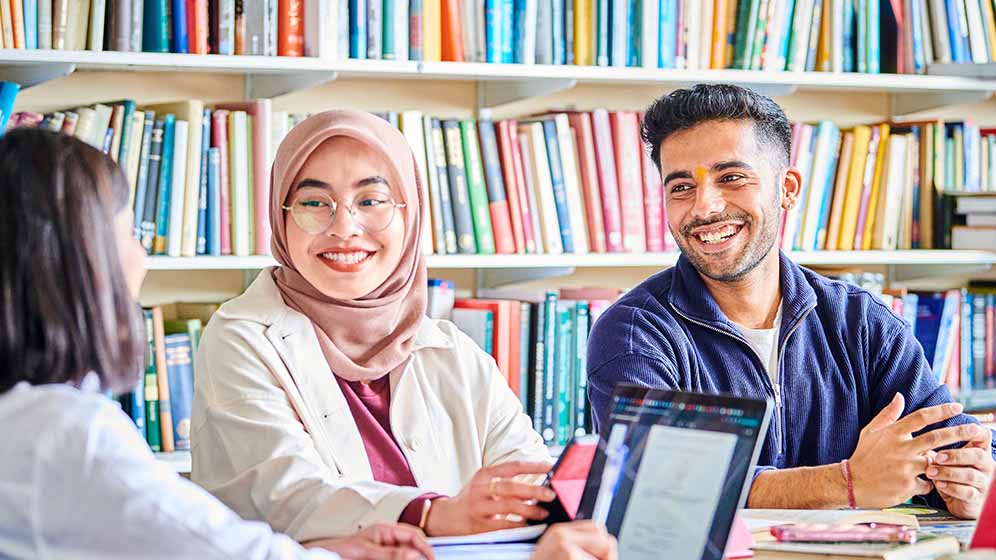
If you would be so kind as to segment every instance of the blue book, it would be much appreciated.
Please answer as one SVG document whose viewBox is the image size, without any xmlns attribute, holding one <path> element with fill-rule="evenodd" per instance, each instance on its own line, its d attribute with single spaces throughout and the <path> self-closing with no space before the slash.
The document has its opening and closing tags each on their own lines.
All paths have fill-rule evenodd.
<svg viewBox="0 0 996 560">
<path fill-rule="evenodd" d="M 881 72 L 881 38 L 880 31 L 881 27 L 880 4 L 878 0 L 867 0 L 867 47 L 866 54 L 868 58 L 867 63 L 867 72 L 877 74 Z"/>
<path fill-rule="evenodd" d="M 409 60 L 414 61 L 421 61 L 424 59 L 423 46 L 425 39 L 420 32 L 409 34 Z M 423 22 L 423 0 L 410 0 L 409 5 L 409 23 Z"/>
<path fill-rule="evenodd" d="M 787 27 L 782 34 L 780 41 L 779 57 L 778 58 L 782 65 L 775 70 L 786 70 L 788 65 L 789 49 L 791 40 L 793 39 L 793 16 L 795 9 L 796 0 L 787 0 L 785 7 L 786 13 L 789 14 L 783 24 Z M 809 37 L 805 36 L 797 39 L 808 43 Z"/>
<path fill-rule="evenodd" d="M 173 53 L 177 53 L 184 54 L 189 52 L 189 46 L 187 17 L 186 0 L 172 0 L 172 10 L 171 14 L 172 28 L 172 34 L 171 38 L 172 42 L 171 48 Z"/>
<path fill-rule="evenodd" d="M 923 348 L 925 358 L 928 363 L 933 363 L 938 344 L 938 335 L 946 299 L 944 293 L 918 293 L 917 309 L 914 335 Z"/>
<path fill-rule="evenodd" d="M 823 196 L 820 202 L 820 208 L 818 216 L 818 227 L 813 246 L 808 249 L 814 250 L 821 250 L 820 239 L 825 239 L 826 231 L 828 227 L 835 181 L 835 171 L 837 167 L 839 155 L 839 142 L 836 142 L 830 152 L 830 157 L 829 162 L 825 176 L 825 182 L 823 190 Z M 832 130 L 832 134 L 839 139 L 839 130 L 834 123 L 828 123 Z"/>
<path fill-rule="evenodd" d="M 661 0 L 659 15 L 659 50 L 658 55 L 659 67 L 671 69 L 675 68 L 676 50 L 676 13 L 678 0 Z"/>
<path fill-rule="evenodd" d="M 168 114 L 164 116 L 163 142 L 159 173 L 159 187 L 157 195 L 157 201 L 155 219 L 155 238 L 153 254 L 165 254 L 165 242 L 168 236 L 170 204 L 171 196 L 175 119 L 174 114 Z"/>
<path fill-rule="evenodd" d="M 610 28 L 609 3 L 613 0 L 597 0 L 597 6 L 596 14 L 597 20 L 597 35 L 593 38 L 595 46 L 595 59 L 598 66 L 610 66 L 610 47 L 609 40 Z"/>
<path fill-rule="evenodd" d="M 512 43 L 513 55 L 513 63 L 523 63 L 525 58 L 524 44 L 526 33 L 525 29 L 526 25 L 526 0 L 513 0 L 513 16 L 514 20 L 513 27 Z"/>
<path fill-rule="evenodd" d="M 639 18 L 638 14 L 641 6 L 637 0 L 629 0 L 627 12 L 626 37 L 626 66 L 631 67 L 640 67 L 640 59 L 641 35 L 636 32 Z"/>
<path fill-rule="evenodd" d="M 566 63 L 565 42 L 565 30 L 564 13 L 565 11 L 564 0 L 552 0 L 552 64 L 562 65 Z"/>
<path fill-rule="evenodd" d="M 206 253 L 215 256 L 220 256 L 221 252 L 220 241 L 220 214 L 221 210 L 220 199 L 220 148 L 213 147 L 208 150 L 208 184 L 207 197 L 208 201 L 207 238 Z"/>
<path fill-rule="evenodd" d="M 951 291 L 943 294 L 944 302 L 938 328 L 934 352 L 931 362 L 932 370 L 939 383 L 943 383 L 945 379 L 945 358 L 953 342 L 952 337 L 959 308 L 959 299 L 957 291 Z M 959 351 L 956 347 L 954 351 Z"/>
<path fill-rule="evenodd" d="M 22 4 L 23 6 L 23 16 L 25 48 L 31 50 L 38 49 L 38 24 L 37 20 L 38 4 L 37 0 L 24 0 Z"/>
<path fill-rule="evenodd" d="M 554 445 L 557 440 L 555 411 L 556 385 L 556 362 L 557 320 L 557 292 L 546 292 L 543 304 L 543 322 L 542 326 L 544 342 L 542 352 L 543 370 L 542 374 L 541 411 L 541 429 L 540 433 L 546 445 Z M 542 358 L 537 354 L 537 360 Z"/>
<path fill-rule="evenodd" d="M 502 39 L 501 11 L 500 0 L 485 0 L 485 61 L 489 63 L 495 63 L 500 62 Z"/>
<path fill-rule="evenodd" d="M 561 236 L 564 253 L 574 253 L 573 235 L 570 225 L 570 220 L 562 165 L 555 123 L 553 120 L 544 120 L 543 125 L 554 195 L 556 210 L 561 230 Z"/>
<path fill-rule="evenodd" d="M 136 109 L 136 103 L 132 100 L 124 100 L 117 103 L 122 106 L 122 126 L 121 139 L 116 161 L 121 162 L 124 166 L 128 160 L 130 152 L 130 139 L 133 132 L 133 127 L 132 118 Z"/>
<path fill-rule="evenodd" d="M 382 45 L 381 58 L 388 60 L 393 60 L 397 58 L 397 48 L 395 44 L 394 25 L 396 14 L 396 6 L 394 0 L 385 0 L 382 5 L 382 24 L 381 28 L 382 34 Z"/>
<path fill-rule="evenodd" d="M 367 52 L 367 0 L 349 0 L 349 32 L 350 38 L 349 57 L 356 59 L 365 59 Z"/>
<path fill-rule="evenodd" d="M 852 72 L 856 71 L 856 66 L 855 61 L 856 57 L 854 36 L 855 38 L 855 9 L 854 2 L 860 0 L 846 0 L 844 3 L 843 26 L 843 72 Z"/>
<path fill-rule="evenodd" d="M 951 49 L 952 61 L 957 63 L 962 62 L 971 62 L 966 45 L 962 40 L 962 20 L 960 16 L 959 5 L 964 6 L 962 0 L 945 0 L 945 10 L 947 15 L 947 19 Z"/>
<path fill-rule="evenodd" d="M 198 196 L 198 209 L 196 255 L 203 255 L 207 253 L 207 228 L 208 202 L 207 197 L 208 169 L 209 165 L 208 154 L 210 147 L 211 116 L 210 109 L 204 109 L 202 117 L 201 151 Z"/>
<path fill-rule="evenodd" d="M 918 74 L 924 73 L 926 66 L 923 31 L 923 20 L 924 14 L 921 13 L 919 2 L 911 2 L 911 8 L 912 42 L 913 54 L 914 72 Z"/>
<path fill-rule="evenodd" d="M 7 124 L 13 112 L 13 107 L 18 93 L 20 89 L 20 85 L 16 83 L 8 81 L 0 81 L 0 137 L 2 137 L 6 129 Z"/>
<path fill-rule="evenodd" d="M 966 289 L 962 289 L 962 301 L 960 333 L 960 389 L 960 394 L 965 394 L 971 391 L 974 374 L 973 351 L 973 327 L 974 295 Z"/>
<path fill-rule="evenodd" d="M 145 206 L 145 202 L 147 195 L 148 176 L 151 146 L 152 131 L 154 126 L 156 116 L 154 111 L 148 110 L 144 112 L 144 117 L 141 146 L 141 155 L 139 165 L 138 175 L 136 183 L 136 192 L 134 204 L 134 216 L 135 238 L 141 238 L 141 225 L 144 218 Z"/>
<path fill-rule="evenodd" d="M 114 129 L 109 127 L 105 132 L 103 141 L 101 146 L 101 150 L 104 154 L 109 155 L 113 141 Z"/>
<path fill-rule="evenodd" d="M 876 0 L 856 0 L 857 4 L 854 14 L 856 25 L 856 70 L 860 73 L 867 73 L 868 71 L 870 24 L 868 17 L 870 3 L 878 1 Z M 845 45 L 849 44 L 845 40 Z"/>
<path fill-rule="evenodd" d="M 194 375 L 191 340 L 189 334 L 172 334 L 164 336 L 164 345 L 166 357 L 166 368 L 169 381 L 169 402 L 171 410 L 173 426 L 174 446 L 176 450 L 190 450 L 191 415 Z"/>
<path fill-rule="evenodd" d="M 514 43 L 516 17 L 515 8 L 515 0 L 498 0 L 500 3 L 501 40 L 500 55 L 500 62 L 505 63 L 514 63 Z"/>
<path fill-rule="evenodd" d="M 129 413 L 139 432 L 144 440 L 146 431 L 145 426 L 145 373 L 143 369 L 138 377 L 139 378 L 134 391 L 128 394 L 129 409 Z"/>
</svg>

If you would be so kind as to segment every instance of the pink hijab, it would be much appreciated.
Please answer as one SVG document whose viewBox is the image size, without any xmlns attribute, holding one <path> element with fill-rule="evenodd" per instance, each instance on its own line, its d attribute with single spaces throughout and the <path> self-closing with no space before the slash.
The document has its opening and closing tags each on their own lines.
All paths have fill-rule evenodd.
<svg viewBox="0 0 996 560">
<path fill-rule="evenodd" d="M 273 278 L 287 305 L 309 317 L 313 323 L 328 364 L 336 375 L 350 381 L 366 381 L 380 378 L 405 363 L 410 355 L 415 335 L 426 311 L 427 277 L 421 238 L 424 204 L 413 154 L 404 136 L 387 122 L 369 113 L 355 110 L 331 110 L 314 115 L 294 127 L 280 145 L 272 168 L 270 218 L 272 230 L 272 253 L 281 266 L 273 270 Z M 336 136 L 346 136 L 362 142 L 383 154 L 391 166 L 389 184 L 400 193 L 408 207 L 398 210 L 405 219 L 405 235 L 403 253 L 394 270 L 382 284 L 366 296 L 353 300 L 340 300 L 326 296 L 306 280 L 295 267 L 286 244 L 286 213 L 282 208 L 293 188 L 293 181 L 312 152 L 324 142 Z"/>
</svg>

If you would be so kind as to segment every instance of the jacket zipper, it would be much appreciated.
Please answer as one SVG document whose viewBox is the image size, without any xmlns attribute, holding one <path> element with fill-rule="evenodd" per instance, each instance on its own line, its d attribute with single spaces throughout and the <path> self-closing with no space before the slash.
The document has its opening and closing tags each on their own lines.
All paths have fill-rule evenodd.
<svg viewBox="0 0 996 560">
<path fill-rule="evenodd" d="M 780 452 L 783 456 L 786 451 L 783 422 L 784 418 L 783 405 L 780 391 L 782 376 L 781 362 L 784 349 L 790 337 L 797 329 L 805 318 L 815 307 L 815 305 L 807 309 L 793 325 L 786 336 L 777 356 L 779 365 L 778 384 L 773 384 L 768 375 L 762 376 L 775 401 L 775 432 L 777 443 Z M 746 340 L 733 335 L 727 332 L 691 318 L 676 308 L 673 304 L 668 302 L 675 312 L 689 322 L 693 323 L 749 345 Z"/>
</svg>

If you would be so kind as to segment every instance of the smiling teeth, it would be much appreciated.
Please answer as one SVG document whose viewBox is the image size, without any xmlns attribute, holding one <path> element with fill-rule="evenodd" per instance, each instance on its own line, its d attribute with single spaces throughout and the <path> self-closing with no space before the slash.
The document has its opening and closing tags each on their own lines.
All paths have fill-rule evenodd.
<svg viewBox="0 0 996 560">
<path fill-rule="evenodd" d="M 734 235 L 737 231 L 737 226 L 727 225 L 715 231 L 698 234 L 698 236 L 704 243 L 711 244 L 719 243 Z"/>
<path fill-rule="evenodd" d="M 358 263 L 369 257 L 370 253 L 366 252 L 353 252 L 349 253 L 333 252 L 324 253 L 320 256 L 335 263 L 354 264 Z"/>
</svg>

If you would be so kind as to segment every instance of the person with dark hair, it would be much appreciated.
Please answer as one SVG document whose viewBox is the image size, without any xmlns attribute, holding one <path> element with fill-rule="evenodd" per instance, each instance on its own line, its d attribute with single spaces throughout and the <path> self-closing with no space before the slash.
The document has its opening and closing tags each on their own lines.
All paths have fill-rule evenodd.
<svg viewBox="0 0 996 560">
<path fill-rule="evenodd" d="M 352 537 L 309 543 L 310 551 L 261 522 L 245 522 L 216 499 L 157 460 L 129 417 L 101 391 L 123 392 L 133 389 L 143 368 L 145 335 L 137 298 L 145 273 L 143 248 L 133 238 L 127 179 L 113 160 L 78 139 L 36 129 L 17 129 L 0 138 L 0 206 L 5 214 L 0 222 L 0 424 L 3 428 L 4 459 L 0 462 L 0 558 L 172 558 L 233 559 L 339 558 L 332 550 L 352 558 L 409 559 L 433 556 L 430 548 L 417 528 L 377 524 Z"/>
<path fill-rule="evenodd" d="M 652 276 L 617 301 L 593 326 L 588 349 L 589 392 L 597 428 L 605 432 L 612 390 L 619 381 L 661 388 L 774 399 L 775 407 L 748 499 L 750 508 L 881 508 L 901 503 L 916 495 L 963 518 L 977 518 L 994 473 L 993 434 L 961 411 L 944 385 L 939 384 L 909 326 L 868 291 L 823 277 L 794 264 L 776 246 L 782 213 L 797 203 L 802 185 L 800 171 L 790 165 L 791 133 L 788 119 L 774 100 L 733 85 L 702 85 L 675 91 L 657 100 L 645 113 L 642 133 L 663 181 L 667 223 L 682 253 L 675 267 Z"/>
</svg>

